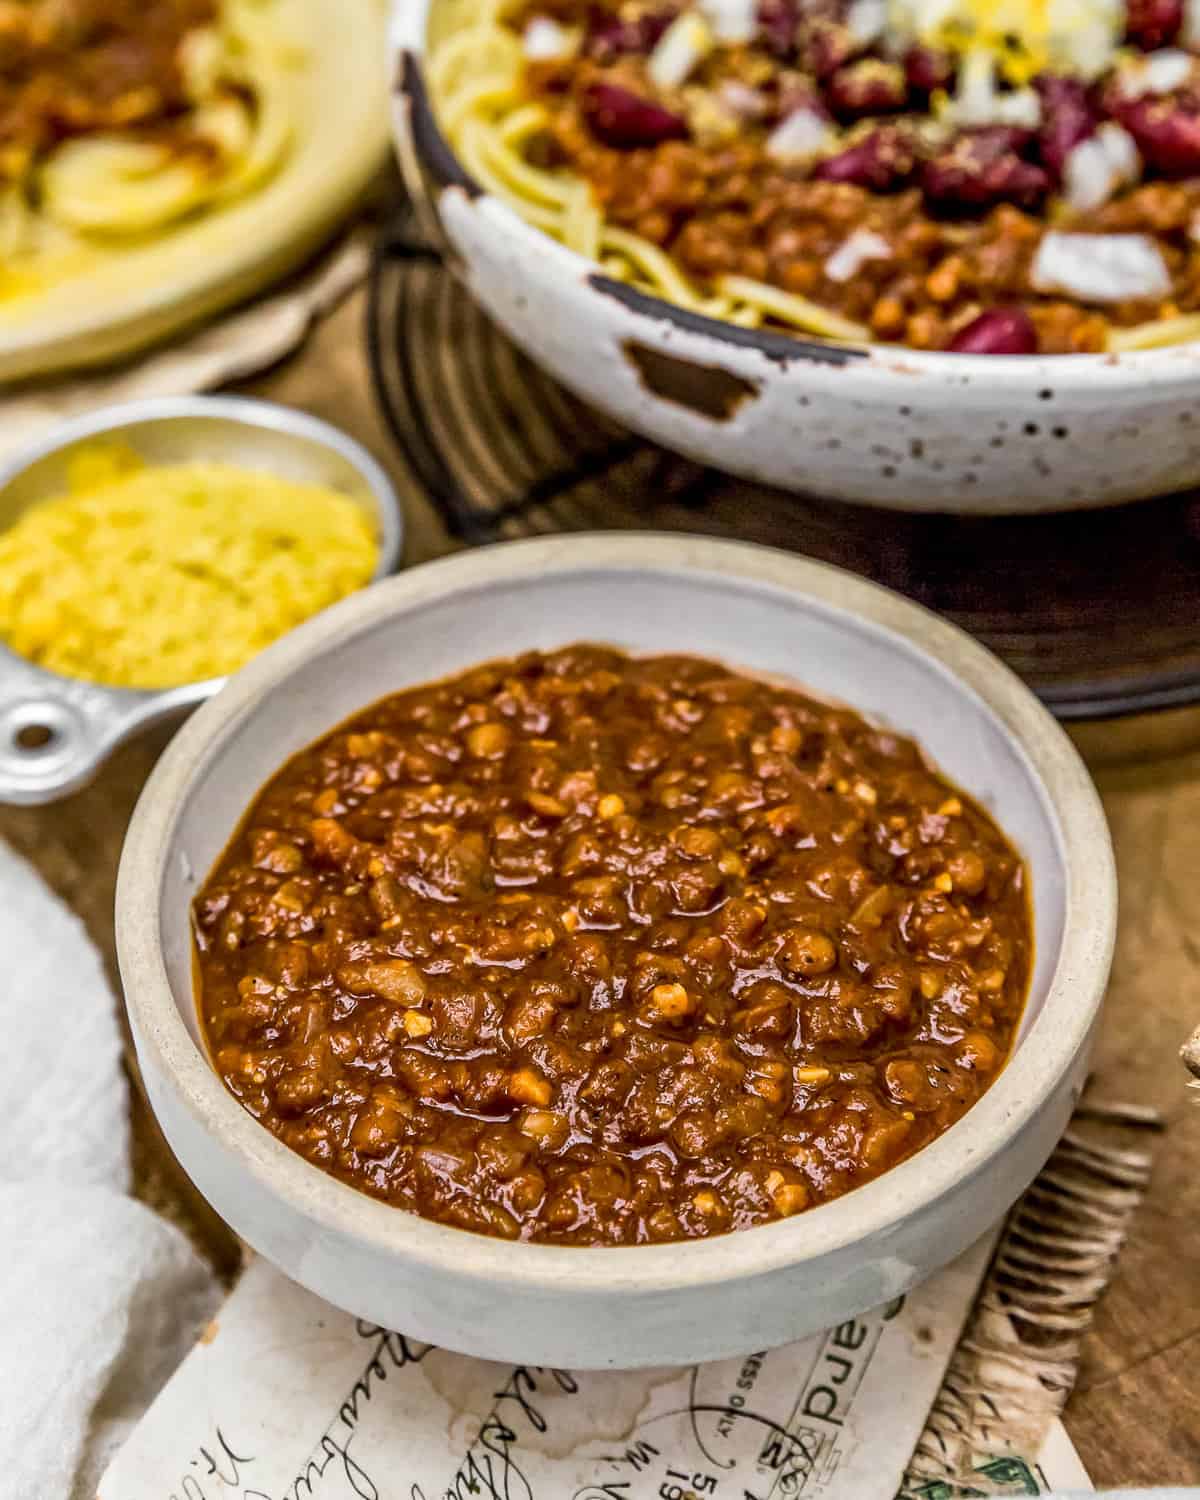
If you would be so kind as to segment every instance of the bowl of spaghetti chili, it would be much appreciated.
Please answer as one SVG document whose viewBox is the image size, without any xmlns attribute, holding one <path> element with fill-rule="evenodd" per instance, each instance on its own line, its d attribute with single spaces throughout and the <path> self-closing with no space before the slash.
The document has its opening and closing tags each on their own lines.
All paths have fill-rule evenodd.
<svg viewBox="0 0 1200 1500">
<path fill-rule="evenodd" d="M 527 352 L 577 394 L 655 440 L 715 466 L 788 488 L 899 508 L 988 513 L 1084 508 L 1186 487 L 1200 479 L 1192 409 L 1200 375 L 1200 55 L 1200 21 L 1178 0 L 1155 7 L 1088 0 L 1009 6 L 989 17 L 965 0 L 529 0 L 516 4 L 423 0 L 394 12 L 395 134 L 407 182 L 482 305 Z"/>
</svg>

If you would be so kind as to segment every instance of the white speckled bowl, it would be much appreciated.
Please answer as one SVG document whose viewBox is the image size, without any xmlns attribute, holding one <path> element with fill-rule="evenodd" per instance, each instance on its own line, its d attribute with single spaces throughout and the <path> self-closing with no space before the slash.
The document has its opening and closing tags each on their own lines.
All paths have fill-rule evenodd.
<svg viewBox="0 0 1200 1500">
<path fill-rule="evenodd" d="M 748 545 L 648 534 L 527 541 L 459 555 L 382 582 L 314 619 L 265 652 L 190 720 L 164 755 L 135 812 L 122 861 L 117 898 L 118 955 L 138 1058 L 153 1108 L 178 1158 L 224 1219 L 290 1276 L 340 1306 L 387 1326 L 478 1356 L 573 1368 L 691 1363 L 774 1346 L 887 1301 L 957 1255 L 995 1222 L 1038 1171 L 1061 1134 L 1078 1096 L 1112 955 L 1116 900 L 1112 854 L 1102 811 L 1085 769 L 1057 724 L 1008 670 L 965 635 L 895 595 L 823 565 Z M 917 736 L 945 772 L 989 807 L 1029 862 L 1036 919 L 1036 960 L 1027 1015 L 1014 1057 L 982 1100 L 946 1134 L 878 1180 L 796 1218 L 705 1241 L 647 1247 L 586 1249 L 506 1242 L 439 1225 L 367 1197 L 309 1164 L 255 1122 L 223 1087 L 201 1046 L 192 993 L 189 902 L 255 793 L 287 757 L 374 698 L 494 656 L 589 639 L 640 651 L 686 651 L 718 657 L 739 668 L 793 679 Z"/>
<path fill-rule="evenodd" d="M 738 327 L 689 313 L 611 280 L 593 263 L 567 250 L 471 181 L 441 136 L 430 108 L 422 67 L 427 17 L 436 0 L 396 0 L 392 23 L 395 77 L 394 122 L 399 158 L 413 196 L 431 204 L 472 294 L 523 349 L 581 398 L 655 441 L 717 468 L 786 488 L 894 508 L 982 514 L 1060 510 L 1118 503 L 1200 484 L 1200 344 L 1120 355 L 996 357 L 924 353 L 885 344 L 862 350 Z"/>
</svg>

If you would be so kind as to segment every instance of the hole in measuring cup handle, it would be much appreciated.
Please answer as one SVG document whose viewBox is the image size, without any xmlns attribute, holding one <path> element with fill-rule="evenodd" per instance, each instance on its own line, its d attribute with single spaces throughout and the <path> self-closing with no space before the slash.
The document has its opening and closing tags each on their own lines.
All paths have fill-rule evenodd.
<svg viewBox="0 0 1200 1500">
<path fill-rule="evenodd" d="M 50 800 L 86 780 L 98 763 L 102 752 L 96 742 L 103 733 L 81 707 L 48 695 L 36 694 L 0 702 L 0 802 L 33 803 Z"/>
<path fill-rule="evenodd" d="M 0 803 L 32 805 L 53 801 L 85 784 L 119 740 L 146 717 L 148 696 L 54 675 L 0 647 Z"/>
<path fill-rule="evenodd" d="M 53 747 L 58 737 L 58 732 L 49 725 L 39 722 L 30 722 L 16 729 L 13 734 L 13 743 L 19 749 L 26 752 L 33 753 Z"/>
<path fill-rule="evenodd" d="M 0 713 L 0 737 L 9 753 L 15 751 L 23 757 L 36 757 L 43 760 L 48 756 L 62 753 L 64 746 L 81 728 L 77 715 L 52 700 L 32 699 L 9 706 Z"/>
<path fill-rule="evenodd" d="M 53 802 L 85 786 L 116 747 L 149 724 L 184 715 L 222 686 L 221 678 L 165 689 L 124 689 L 62 676 L 28 662 L 0 644 L 0 804 L 35 805 Z"/>
</svg>

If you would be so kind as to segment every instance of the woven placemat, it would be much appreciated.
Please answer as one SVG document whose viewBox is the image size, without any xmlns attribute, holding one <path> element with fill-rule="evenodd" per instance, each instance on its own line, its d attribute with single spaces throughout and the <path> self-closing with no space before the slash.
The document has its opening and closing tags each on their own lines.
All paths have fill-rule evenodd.
<svg viewBox="0 0 1200 1500">
<path fill-rule="evenodd" d="M 1010 1213 L 982 1289 L 911 1462 L 899 1500 L 953 1500 L 957 1497 L 1038 1493 L 1039 1486 L 1029 1459 L 1040 1452 L 1052 1422 L 1060 1415 L 1075 1384 L 1082 1342 L 1110 1277 L 1151 1173 L 1151 1152 L 1128 1138 L 1161 1128 L 1155 1112 L 1120 1105 L 1083 1104 L 1044 1170 Z"/>
</svg>

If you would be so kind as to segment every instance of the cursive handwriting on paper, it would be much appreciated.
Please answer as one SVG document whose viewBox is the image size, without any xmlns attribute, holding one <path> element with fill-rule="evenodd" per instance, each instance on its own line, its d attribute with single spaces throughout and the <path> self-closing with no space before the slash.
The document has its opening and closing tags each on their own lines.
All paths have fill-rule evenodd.
<svg viewBox="0 0 1200 1500">
<path fill-rule="evenodd" d="M 244 1500 L 273 1500 L 261 1492 L 243 1484 L 244 1471 L 256 1461 L 251 1454 L 238 1452 L 226 1437 L 221 1427 L 217 1425 L 214 1439 L 199 1448 L 189 1461 L 189 1472 L 184 1473 L 176 1490 L 171 1493 L 169 1500 L 209 1500 L 218 1495 L 225 1497 L 232 1491 Z"/>
<path fill-rule="evenodd" d="M 548 1430 L 548 1421 L 537 1400 L 540 1382 L 568 1395 L 577 1395 L 580 1388 L 576 1378 L 565 1370 L 518 1366 L 513 1369 L 507 1382 L 493 1397 L 494 1402 L 441 1500 L 462 1500 L 466 1497 L 486 1496 L 490 1500 L 533 1500 L 533 1488 L 516 1455 L 525 1427 L 541 1435 Z M 423 1490 L 414 1484 L 410 1500 L 428 1500 Z"/>
<path fill-rule="evenodd" d="M 351 1445 L 358 1432 L 364 1413 L 380 1386 L 394 1373 L 419 1364 L 432 1352 L 434 1346 L 412 1343 L 406 1337 L 359 1319 L 356 1323 L 356 1335 L 372 1344 L 371 1356 L 321 1435 L 303 1467 L 284 1491 L 281 1500 L 311 1500 L 330 1470 L 341 1474 L 351 1494 L 359 1500 L 380 1500 L 380 1490 L 371 1475 L 351 1454 Z"/>
</svg>

